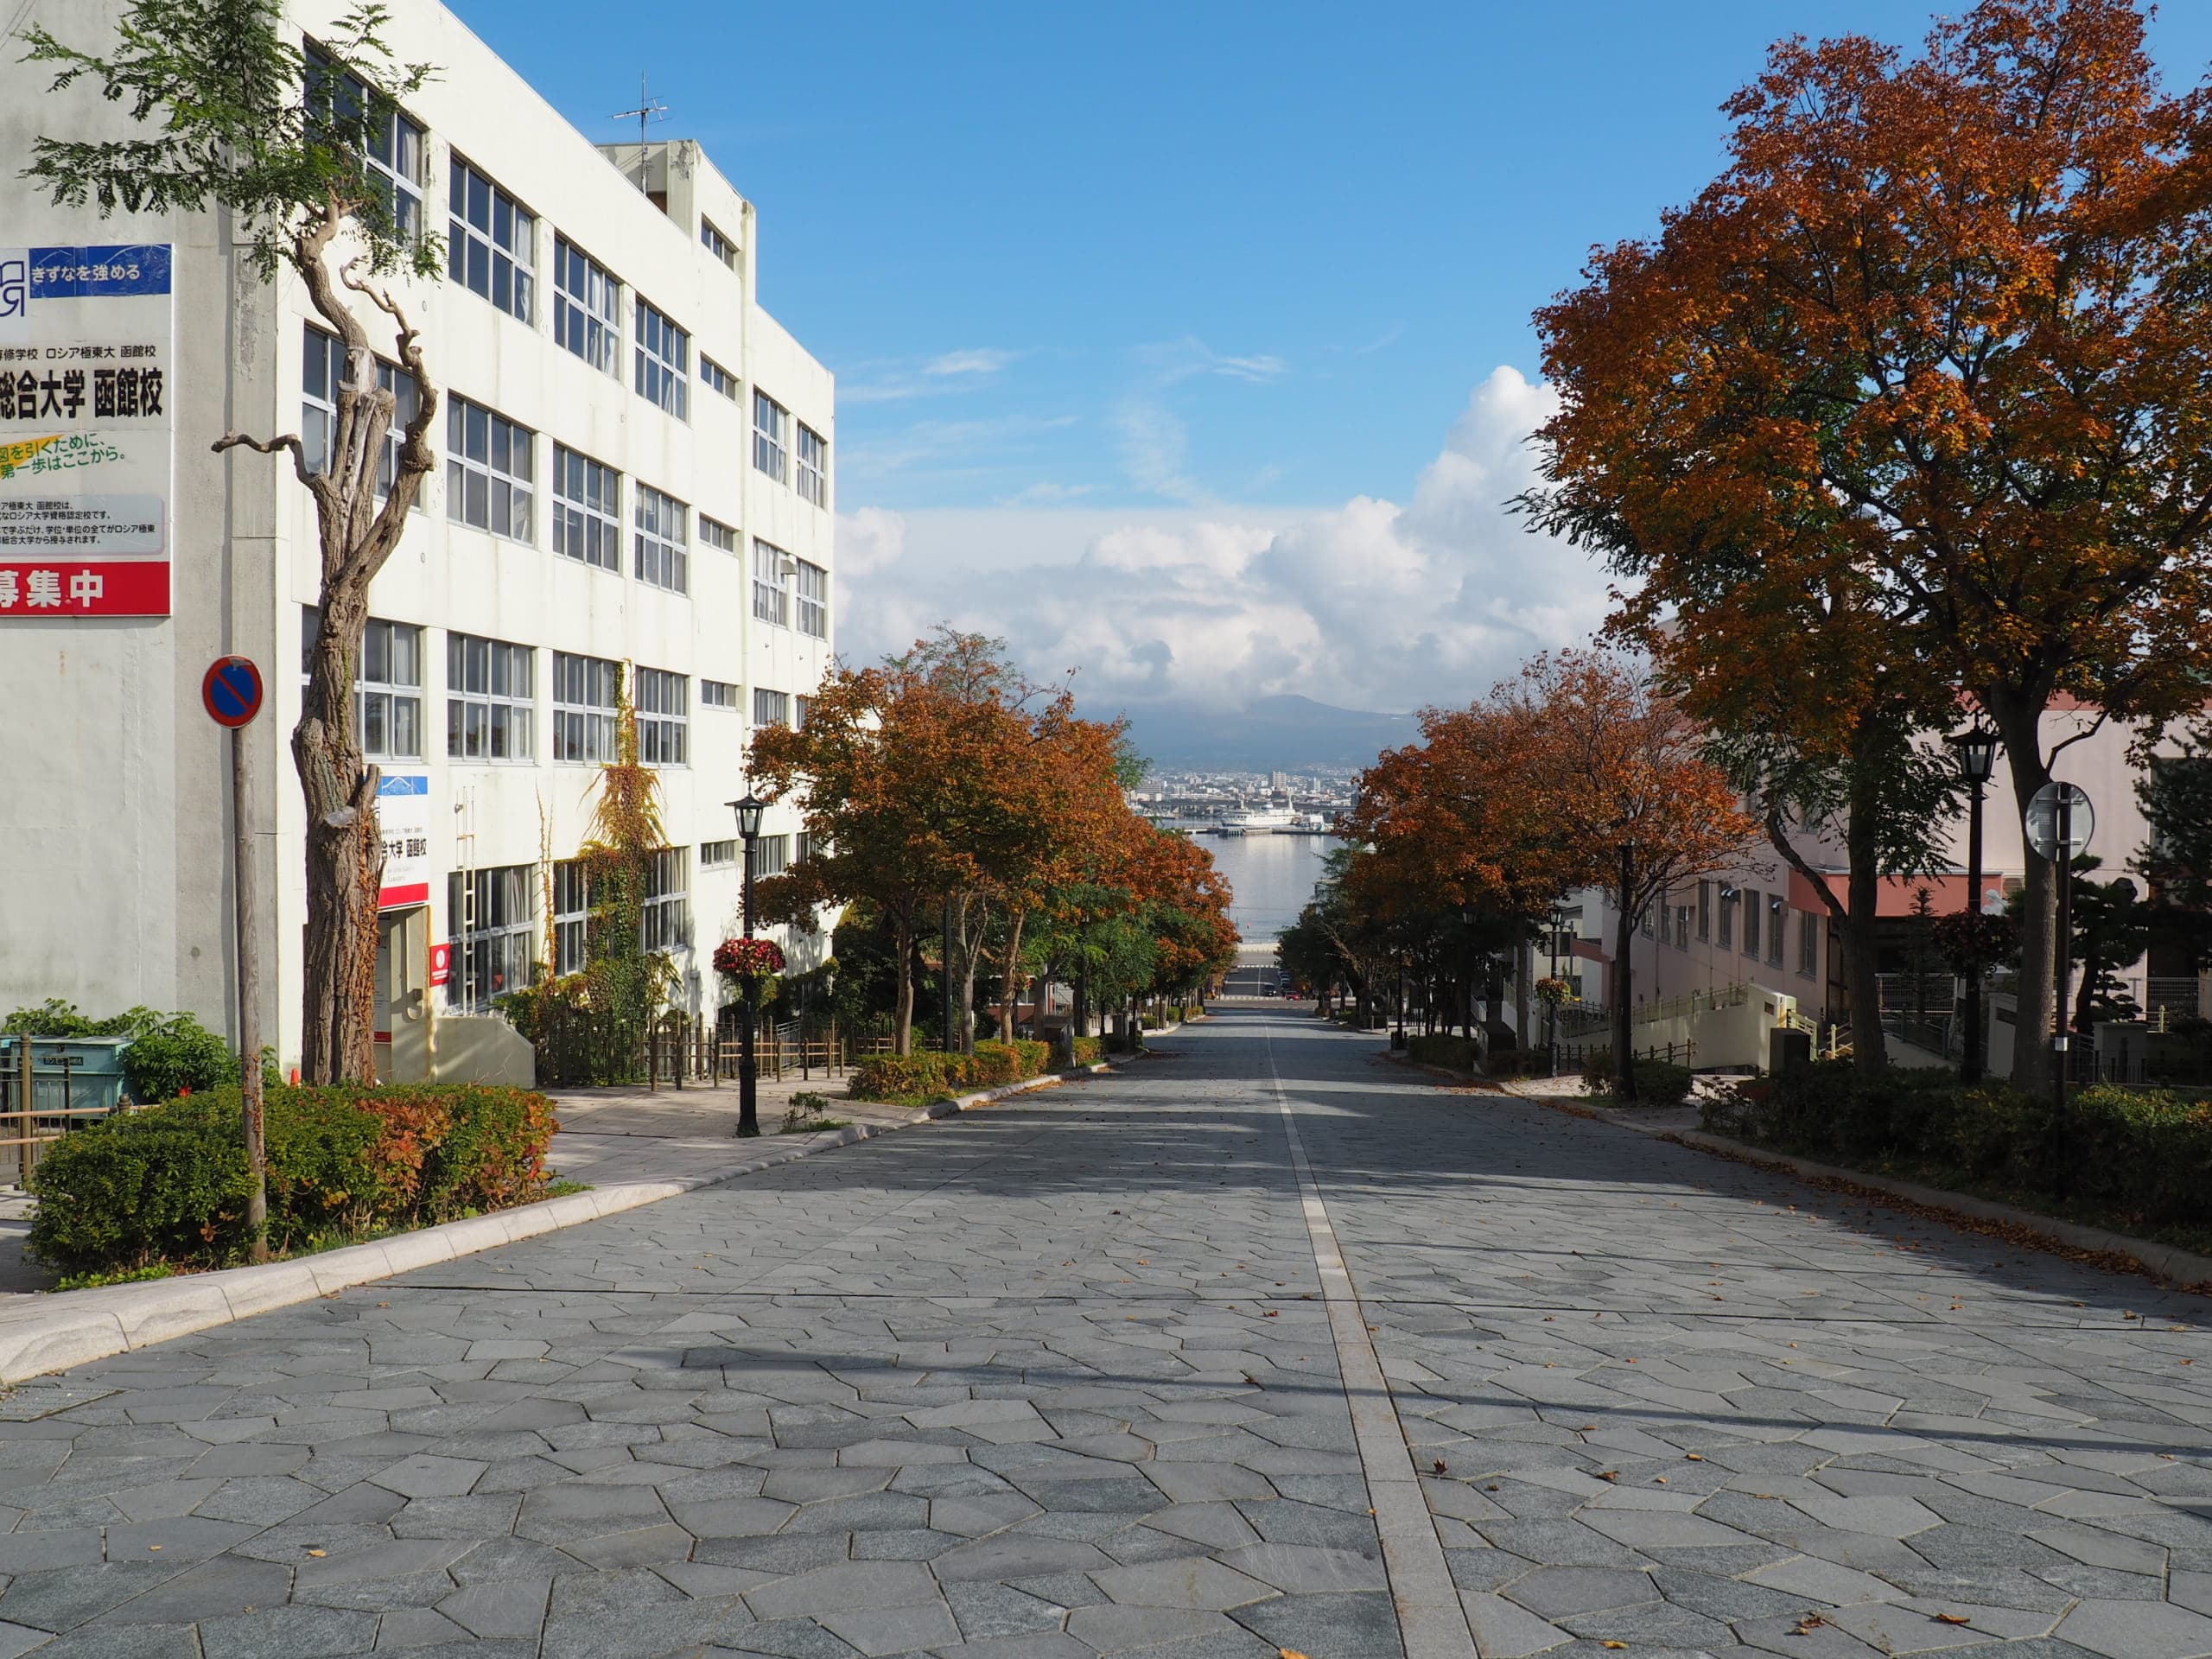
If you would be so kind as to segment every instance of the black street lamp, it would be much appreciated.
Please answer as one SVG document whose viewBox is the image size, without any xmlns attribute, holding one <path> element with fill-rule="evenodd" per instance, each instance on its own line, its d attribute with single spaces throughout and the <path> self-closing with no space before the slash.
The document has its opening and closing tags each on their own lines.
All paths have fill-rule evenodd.
<svg viewBox="0 0 2212 1659">
<path fill-rule="evenodd" d="M 740 1121 L 735 1133 L 741 1137 L 757 1137 L 760 1133 L 758 1116 L 756 1038 L 759 975 L 747 973 L 745 982 L 745 1010 L 741 1044 L 740 1081 Z M 749 791 L 746 798 L 728 804 L 735 812 L 743 855 L 742 900 L 743 938 L 749 943 L 754 938 L 753 845 L 760 833 L 766 804 Z"/>
<path fill-rule="evenodd" d="M 1955 753 L 1961 773 L 1970 787 L 1967 914 L 1979 918 L 1982 913 L 1984 793 L 1993 775 L 1999 743 L 1999 734 L 1978 717 L 1971 728 L 1946 738 Z M 1982 1001 L 1982 967 L 1978 955 L 1968 959 L 1967 974 L 1966 1014 L 1967 1025 L 1961 1070 L 1962 1082 L 1979 1082 L 1984 1074 L 1986 1036 Z"/>
<path fill-rule="evenodd" d="M 1562 899 L 1555 899 L 1552 907 L 1549 951 L 1551 976 L 1554 985 L 1553 994 L 1547 998 L 1549 1075 L 1558 1076 L 1558 1024 L 1560 1001 L 1560 948 L 1567 920 L 1566 908 Z"/>
</svg>

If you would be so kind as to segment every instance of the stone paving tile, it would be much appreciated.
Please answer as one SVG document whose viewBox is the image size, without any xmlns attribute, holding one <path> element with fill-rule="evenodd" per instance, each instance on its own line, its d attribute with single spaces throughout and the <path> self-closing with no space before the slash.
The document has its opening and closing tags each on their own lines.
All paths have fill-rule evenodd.
<svg viewBox="0 0 2212 1659">
<path fill-rule="evenodd" d="M 1897 1650 L 2032 1659 L 2212 1655 L 2212 1384 L 2202 1303 L 1866 1207 L 1532 1103 L 1436 1088 L 1377 1059 L 1374 1045 L 1285 1015 L 1239 1014 L 1169 1039 L 1173 1058 L 83 1368 L 54 1383 L 81 1403 L 0 1429 L 0 1654 L 566 1656 L 1147 1659 L 1390 1659 L 1398 1629 L 1273 1084 L 1280 1075 L 1364 1306 L 1447 1560 L 1482 1656 L 1781 1652 L 1809 1659 Z"/>
</svg>

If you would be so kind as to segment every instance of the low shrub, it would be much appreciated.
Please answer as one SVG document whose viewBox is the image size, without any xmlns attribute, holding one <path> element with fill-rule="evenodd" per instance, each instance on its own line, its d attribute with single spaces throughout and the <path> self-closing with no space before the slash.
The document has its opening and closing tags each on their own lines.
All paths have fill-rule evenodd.
<svg viewBox="0 0 2212 1659">
<path fill-rule="evenodd" d="M 2046 1202 L 2056 1189 L 2056 1158 L 2065 1158 L 2067 1207 L 2126 1230 L 2179 1233 L 2198 1240 L 2212 1224 L 2212 1103 L 2192 1092 L 2101 1084 L 2083 1088 L 2071 1098 L 2062 1147 L 2049 1095 L 2024 1093 L 1995 1080 L 1968 1086 L 1942 1068 L 1893 1068 L 1862 1077 L 1846 1062 L 1822 1063 L 1767 1080 L 1763 1089 L 1737 1090 L 1731 1127 L 1745 1139 L 1808 1156 L 1912 1173 L 1921 1179 Z"/>
<path fill-rule="evenodd" d="M 1480 1068 L 1481 1051 L 1474 1040 L 1464 1036 L 1444 1033 L 1409 1034 L 1406 1052 L 1415 1062 L 1459 1072 L 1473 1072 Z"/>
<path fill-rule="evenodd" d="M 1103 1062 L 1105 1056 L 1105 1046 L 1102 1038 L 1077 1036 L 1074 1039 L 1072 1050 L 1074 1064 L 1080 1066 L 1096 1065 Z"/>
<path fill-rule="evenodd" d="M 138 1032 L 119 1054 L 130 1097 L 138 1102 L 158 1102 L 238 1083 L 240 1066 L 224 1037 L 206 1028 L 190 1014 L 178 1013 Z"/>
<path fill-rule="evenodd" d="M 1020 1039 L 1009 1044 L 989 1039 L 976 1042 L 973 1055 L 925 1049 L 906 1055 L 870 1055 L 857 1065 L 849 1092 L 852 1098 L 893 1103 L 925 1103 L 971 1091 L 1003 1086 L 1040 1075 L 1049 1067 L 1050 1047 L 1043 1042 Z"/>
<path fill-rule="evenodd" d="M 1633 1060 L 1637 1105 L 1676 1105 L 1688 1097 L 1694 1084 L 1694 1075 L 1688 1066 L 1639 1057 Z M 1592 1093 L 1611 1093 L 1616 1086 L 1615 1066 L 1610 1046 L 1586 1050 L 1582 1061 L 1582 1079 Z"/>
<path fill-rule="evenodd" d="M 545 1184 L 544 1156 L 555 1128 L 550 1100 L 531 1091 L 507 1088 L 413 1085 L 322 1088 L 278 1084 L 266 1089 L 264 1114 L 270 1241 L 280 1249 L 326 1237 L 421 1224 L 537 1198 Z M 243 1143 L 241 1092 L 234 1083 L 135 1112 L 117 1115 L 67 1135 L 46 1150 L 32 1182 L 38 1201 L 29 1245 L 41 1261 L 71 1272 L 102 1272 L 164 1262 L 216 1265 L 245 1248 L 245 1203 L 251 1183 Z"/>
</svg>

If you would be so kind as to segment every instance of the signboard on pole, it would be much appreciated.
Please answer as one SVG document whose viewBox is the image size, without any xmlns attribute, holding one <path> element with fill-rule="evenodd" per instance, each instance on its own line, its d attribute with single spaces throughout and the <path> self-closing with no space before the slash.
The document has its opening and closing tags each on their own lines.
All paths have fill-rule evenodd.
<svg viewBox="0 0 2212 1659">
<path fill-rule="evenodd" d="M 171 246 L 168 245 L 0 248 L 0 619 L 169 614 L 170 523 L 175 397 Z"/>
<path fill-rule="evenodd" d="M 257 666 L 247 658 L 233 655 L 216 659 L 203 677 L 203 703 L 211 718 L 219 725 L 236 730 L 253 721 L 263 705 L 264 684 Z"/>
<path fill-rule="evenodd" d="M 2063 822 L 2068 857 L 2078 856 L 2088 849 L 2094 826 L 2094 811 L 2085 791 L 2071 784 L 2050 782 L 2042 786 L 2030 800 L 2024 819 L 2026 839 L 2037 857 L 2050 861 L 2057 858 Z"/>
<path fill-rule="evenodd" d="M 385 865 L 378 901 L 380 910 L 427 904 L 429 898 L 430 800 L 427 774 L 385 773 L 379 777 L 377 804 L 378 825 L 385 852 Z"/>
</svg>

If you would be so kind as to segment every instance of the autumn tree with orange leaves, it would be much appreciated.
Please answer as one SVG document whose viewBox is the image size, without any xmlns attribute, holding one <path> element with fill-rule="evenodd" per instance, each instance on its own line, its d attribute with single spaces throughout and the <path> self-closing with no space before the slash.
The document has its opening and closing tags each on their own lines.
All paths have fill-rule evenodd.
<svg viewBox="0 0 2212 1659">
<path fill-rule="evenodd" d="M 1584 650 L 1540 658 L 1465 711 L 1424 710 L 1424 743 L 1386 754 L 1363 775 L 1351 832 L 1401 887 L 1535 920 L 1557 895 L 1579 886 L 1607 889 L 1617 915 L 1613 982 L 1609 989 L 1617 1092 L 1633 1099 L 1631 939 L 1650 907 L 1664 893 L 1730 867 L 1745 855 L 1758 832 L 1726 774 L 1702 754 L 1700 729 L 1657 688 L 1647 664 L 1614 652 Z"/>
<path fill-rule="evenodd" d="M 2128 0 L 1988 0 L 1935 27 L 1916 60 L 1864 37 L 1777 45 L 1763 77 L 1731 100 L 1730 165 L 1653 238 L 1599 251 L 1579 288 L 1539 314 L 1547 372 L 1563 403 L 1541 435 L 1553 526 L 1579 532 L 1637 584 L 1626 615 L 1676 630 L 1665 656 L 1694 677 L 1747 688 L 1776 672 L 1789 634 L 1760 624 L 1807 593 L 1837 594 L 1859 608 L 1869 651 L 1844 684 L 1841 707 L 1785 706 L 1792 738 L 1819 746 L 1872 705 L 1852 695 L 1932 672 L 1942 707 L 1969 699 L 1999 728 L 2021 805 L 2051 776 L 2039 719 L 2062 696 L 2139 723 L 2147 740 L 2201 697 L 2212 653 L 2212 93 L 2164 94 L 2143 48 L 2143 16 Z M 2027 856 L 2019 1020 L 2023 1032 L 2050 1028 L 2055 915 L 2052 867 Z M 2023 1041 L 2013 1081 L 2040 1085 L 2049 1053 Z"/>
<path fill-rule="evenodd" d="M 1001 642 L 943 627 L 905 654 L 866 669 L 836 666 L 813 695 L 804 727 L 759 730 L 750 753 L 750 779 L 761 794 L 798 801 L 809 836 L 807 854 L 780 874 L 756 883 L 760 910 L 768 919 L 810 920 L 817 907 L 864 900 L 888 922 L 894 968 L 894 1047 L 903 1055 L 912 1047 L 915 959 L 925 930 L 941 922 L 953 950 L 942 966 L 957 995 L 954 1028 L 941 1034 L 947 1046 L 973 1045 L 974 982 L 988 944 L 1002 949 L 1001 1030 L 1009 1028 L 1029 929 L 1041 918 L 1049 928 L 1069 917 L 1154 925 L 1160 904 L 1197 916 L 1190 938 L 1208 940 L 1211 889 L 1187 867 L 1192 855 L 1211 872 L 1203 850 L 1179 854 L 1155 845 L 1159 835 L 1126 805 L 1122 728 L 1078 718 L 1066 687 L 1047 691 L 1026 681 L 1007 660 Z"/>
</svg>

